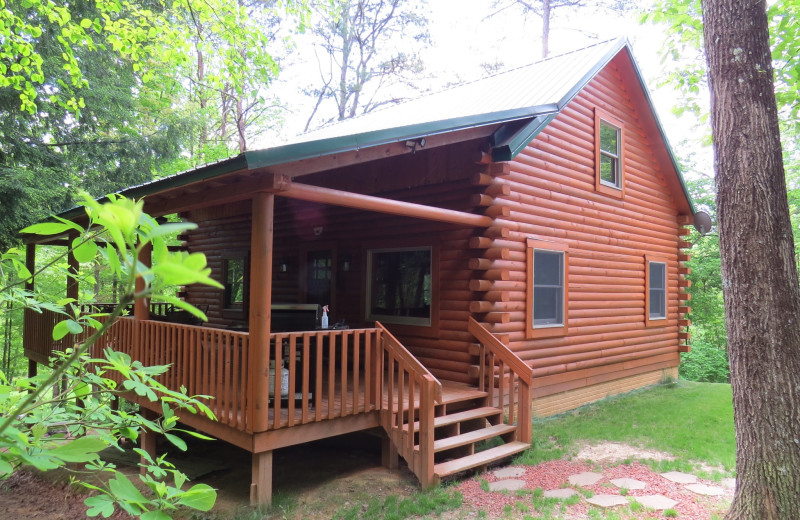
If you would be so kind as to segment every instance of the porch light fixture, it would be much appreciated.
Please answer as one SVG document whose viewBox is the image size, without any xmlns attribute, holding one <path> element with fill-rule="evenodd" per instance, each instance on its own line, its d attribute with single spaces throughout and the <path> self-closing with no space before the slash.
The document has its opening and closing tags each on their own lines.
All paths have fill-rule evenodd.
<svg viewBox="0 0 800 520">
<path fill-rule="evenodd" d="M 351 256 L 347 255 L 343 257 L 342 264 L 342 271 L 345 272 L 349 272 L 351 267 Z"/>
<path fill-rule="evenodd" d="M 416 152 L 417 150 L 425 147 L 426 143 L 426 138 L 420 138 L 415 140 L 409 140 L 405 141 L 405 146 L 411 150 L 412 154 Z"/>
</svg>

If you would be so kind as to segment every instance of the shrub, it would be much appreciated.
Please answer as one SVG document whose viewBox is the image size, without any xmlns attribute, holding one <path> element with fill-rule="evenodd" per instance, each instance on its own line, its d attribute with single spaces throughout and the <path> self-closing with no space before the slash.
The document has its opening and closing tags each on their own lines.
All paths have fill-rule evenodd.
<svg viewBox="0 0 800 520">
<path fill-rule="evenodd" d="M 701 382 L 724 383 L 729 382 L 729 366 L 727 353 L 726 349 L 713 346 L 703 341 L 695 340 L 692 346 L 691 352 L 683 353 L 679 370 L 680 378 L 691 381 Z"/>
</svg>

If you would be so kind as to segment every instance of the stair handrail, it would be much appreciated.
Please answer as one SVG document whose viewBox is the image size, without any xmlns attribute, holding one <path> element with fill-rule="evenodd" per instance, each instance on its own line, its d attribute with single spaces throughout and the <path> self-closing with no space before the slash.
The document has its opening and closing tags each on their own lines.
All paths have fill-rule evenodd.
<svg viewBox="0 0 800 520">
<path fill-rule="evenodd" d="M 398 359 L 402 361 L 409 370 L 419 380 L 430 378 L 434 381 L 434 394 L 433 398 L 436 403 L 441 403 L 442 399 L 442 386 L 438 379 L 407 350 L 400 341 L 395 338 L 381 323 L 376 321 L 375 326 L 381 330 L 381 338 L 386 339 L 386 345 Z"/>
<path fill-rule="evenodd" d="M 477 340 L 485 348 L 516 376 L 519 382 L 517 401 L 518 419 L 517 439 L 530 444 L 532 438 L 531 395 L 531 390 L 533 382 L 533 369 L 504 344 L 494 335 L 472 317 L 469 317 L 468 330 Z M 509 422 L 513 421 L 514 410 L 512 401 L 509 405 L 510 418 Z M 505 374 L 500 374 L 501 384 L 505 384 Z M 482 365 L 480 378 L 483 385 L 484 374 Z M 509 390 L 509 394 L 513 393 L 513 385 Z M 483 365 L 483 359 L 481 355 L 481 362 Z"/>
<path fill-rule="evenodd" d="M 381 332 L 381 347 L 380 356 L 382 360 L 385 351 L 397 365 L 400 376 L 396 378 L 394 369 L 390 369 L 388 375 L 386 407 L 380 400 L 381 424 L 389 438 L 406 461 L 410 470 L 419 478 L 423 488 L 428 488 L 436 483 L 434 472 L 434 427 L 435 405 L 442 403 L 442 386 L 440 381 L 427 370 L 379 321 L 374 324 Z M 411 398 L 405 404 L 403 395 L 407 377 L 403 374 L 408 374 L 407 388 L 419 388 L 419 407 L 416 411 Z M 419 428 L 416 432 L 419 440 L 418 447 L 415 447 L 415 421 L 418 421 Z M 378 377 L 383 378 L 384 363 L 379 363 L 381 372 Z M 395 385 L 397 385 L 396 403 L 394 397 Z"/>
</svg>

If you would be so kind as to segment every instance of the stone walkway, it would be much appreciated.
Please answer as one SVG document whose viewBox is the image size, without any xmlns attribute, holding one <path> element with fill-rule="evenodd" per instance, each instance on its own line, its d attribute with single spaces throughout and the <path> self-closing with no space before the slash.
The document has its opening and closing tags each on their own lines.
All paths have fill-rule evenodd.
<svg viewBox="0 0 800 520">
<path fill-rule="evenodd" d="M 579 494 L 579 489 L 594 486 L 604 479 L 608 481 L 609 491 L 614 488 L 618 489 L 618 493 L 594 494 L 584 500 L 589 504 L 603 508 L 610 508 L 629 505 L 631 500 L 635 500 L 646 508 L 658 511 L 671 509 L 678 505 L 679 501 L 661 494 L 639 494 L 632 496 L 627 493 L 632 490 L 645 490 L 652 485 L 633 478 L 610 478 L 602 473 L 588 471 L 570 475 L 561 487 L 544 490 L 544 497 L 565 500 Z M 698 478 L 694 475 L 674 471 L 660 474 L 663 479 L 682 485 L 684 489 L 701 496 L 717 497 L 726 494 L 725 486 L 731 489 L 735 484 L 732 479 L 725 479 L 720 486 L 698 483 Z M 489 483 L 489 491 L 516 491 L 524 488 L 527 481 L 519 479 L 527 471 L 522 467 L 505 467 L 492 472 L 497 480 Z"/>
</svg>

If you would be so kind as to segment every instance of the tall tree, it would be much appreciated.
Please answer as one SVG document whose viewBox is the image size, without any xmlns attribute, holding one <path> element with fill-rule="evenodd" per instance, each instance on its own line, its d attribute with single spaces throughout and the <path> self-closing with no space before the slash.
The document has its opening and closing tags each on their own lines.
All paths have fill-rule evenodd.
<svg viewBox="0 0 800 520">
<path fill-rule="evenodd" d="M 275 0 L 205 0 L 191 3 L 180 21 L 190 35 L 183 53 L 194 58 L 185 60 L 179 71 L 190 85 L 189 99 L 196 104 L 202 117 L 197 138 L 197 146 L 206 152 L 217 148 L 224 156 L 228 150 L 245 151 L 250 141 L 279 118 L 275 100 L 269 96 L 268 87 L 278 74 L 280 57 L 287 52 L 286 41 L 278 37 L 278 33 L 287 25 L 287 18 L 294 19 L 293 27 L 303 23 L 304 10 Z M 200 159 L 217 159 L 202 153 Z M 169 47 L 175 43 L 165 42 Z"/>
<path fill-rule="evenodd" d="M 630 3 L 617 0 L 495 0 L 493 6 L 496 11 L 490 17 L 506 10 L 520 10 L 523 15 L 533 14 L 541 19 L 542 24 L 541 41 L 541 57 L 546 58 L 549 54 L 551 23 L 555 16 L 555 11 L 564 8 L 573 8 L 573 13 L 579 8 L 596 10 L 607 9 L 617 11 L 624 11 L 630 9 Z"/>
<path fill-rule="evenodd" d="M 737 490 L 727 519 L 800 519 L 800 442 L 796 441 L 800 416 L 800 286 L 797 273 L 785 181 L 765 0 L 705 0 L 703 4 L 704 35 L 711 92 L 711 117 L 716 166 L 718 222 L 737 444 Z"/>
<path fill-rule="evenodd" d="M 392 89 L 398 86 L 412 88 L 412 80 L 422 72 L 423 66 L 418 54 L 421 45 L 429 42 L 427 19 L 419 13 L 424 11 L 425 0 L 336 0 L 332 2 L 318 1 L 315 7 L 313 32 L 317 38 L 320 84 L 307 92 L 317 100 L 305 125 L 307 131 L 320 113 L 327 114 L 323 105 L 327 100 L 335 105 L 336 113 L 334 117 L 323 115 L 318 122 L 325 123 L 335 119 L 342 120 L 370 111 L 380 106 L 402 101 L 405 97 L 401 89 Z"/>
</svg>

